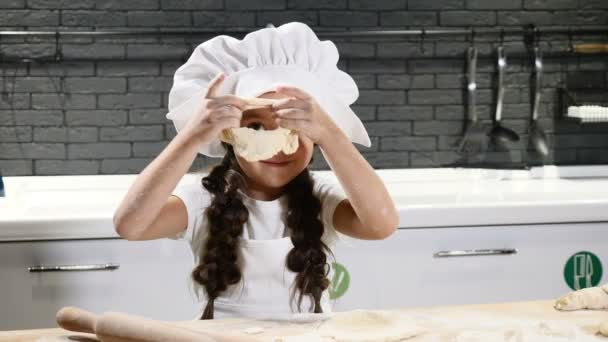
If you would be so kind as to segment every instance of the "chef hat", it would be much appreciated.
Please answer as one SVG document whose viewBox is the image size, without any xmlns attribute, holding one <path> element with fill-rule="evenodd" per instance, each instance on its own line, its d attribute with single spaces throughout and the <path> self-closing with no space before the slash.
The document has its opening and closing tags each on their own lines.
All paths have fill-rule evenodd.
<svg viewBox="0 0 608 342">
<path fill-rule="evenodd" d="M 363 124 L 350 107 L 359 95 L 357 86 L 351 76 L 337 68 L 339 56 L 336 46 L 330 41 L 320 41 L 311 28 L 302 23 L 293 22 L 276 27 L 269 27 L 249 33 L 241 40 L 229 36 L 221 35 L 204 42 L 197 47 L 187 62 L 176 70 L 168 101 L 169 113 L 165 116 L 174 122 L 177 132 L 181 130 L 201 102 L 206 93 L 210 81 L 222 71 L 226 76 L 222 85 L 218 90 L 219 95 L 233 94 L 242 97 L 257 97 L 267 92 L 275 91 L 277 84 L 296 86 L 312 95 L 318 103 L 352 142 L 369 147 L 371 143 Z M 218 138 L 211 142 L 202 146 L 199 152 L 210 157 L 221 157 L 225 152 Z"/>
</svg>

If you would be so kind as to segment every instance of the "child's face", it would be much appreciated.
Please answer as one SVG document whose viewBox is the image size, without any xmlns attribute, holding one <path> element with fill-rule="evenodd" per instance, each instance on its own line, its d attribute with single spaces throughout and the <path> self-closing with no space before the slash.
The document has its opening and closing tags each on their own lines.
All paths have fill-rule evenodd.
<svg viewBox="0 0 608 342">
<path fill-rule="evenodd" d="M 275 190 L 284 186 L 288 183 L 307 167 L 312 157 L 314 144 L 309 138 L 303 135 L 299 135 L 299 147 L 295 153 L 287 155 L 281 152 L 269 159 L 254 162 L 250 162 L 236 154 L 237 161 L 249 180 L 257 188 L 270 188 L 270 190 Z M 249 127 L 255 129 L 262 128 L 266 130 L 275 130 L 278 126 L 275 115 L 269 107 L 249 110 L 244 112 L 241 122 L 241 127 Z M 271 92 L 264 94 L 258 97 L 264 98 L 279 99 L 287 96 Z"/>
</svg>

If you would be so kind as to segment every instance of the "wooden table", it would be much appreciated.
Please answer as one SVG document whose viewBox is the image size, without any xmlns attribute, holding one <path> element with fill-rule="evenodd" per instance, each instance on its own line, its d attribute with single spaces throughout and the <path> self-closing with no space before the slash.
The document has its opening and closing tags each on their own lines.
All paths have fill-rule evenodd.
<svg viewBox="0 0 608 342">
<path fill-rule="evenodd" d="M 553 309 L 553 301 L 521 302 L 458 306 L 413 308 L 393 311 L 401 316 L 427 323 L 420 323 L 430 329 L 432 333 L 415 337 L 410 341 L 453 341 L 456 336 L 463 336 L 463 332 L 478 332 L 483 331 L 490 325 L 503 325 L 507 328 L 525 324 L 536 327 L 545 324 L 542 329 L 566 329 L 571 326 L 581 333 L 575 340 L 594 341 L 608 341 L 608 338 L 604 338 L 597 335 L 599 323 L 608 319 L 608 312 L 602 311 L 590 311 L 560 312 Z M 258 321 L 246 319 L 226 319 L 210 321 L 181 321 L 172 323 L 182 326 L 191 327 L 193 323 L 210 331 L 243 331 L 247 328 L 256 327 L 264 327 L 264 332 L 258 335 L 252 335 L 263 341 L 272 341 L 278 336 L 305 334 L 314 330 L 314 326 L 307 324 L 292 324 Z M 51 329 L 19 330 L 0 332 L 0 342 L 61 341 L 78 341 L 89 342 L 98 341 L 94 335 L 70 332 L 59 328 Z M 566 334 L 568 330 L 553 331 L 553 334 Z M 554 341 L 564 341 L 562 337 Z"/>
</svg>

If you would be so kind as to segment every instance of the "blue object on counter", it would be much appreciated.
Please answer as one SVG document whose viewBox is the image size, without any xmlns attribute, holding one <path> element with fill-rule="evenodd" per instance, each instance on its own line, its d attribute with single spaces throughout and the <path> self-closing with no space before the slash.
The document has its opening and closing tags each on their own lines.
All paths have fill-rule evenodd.
<svg viewBox="0 0 608 342">
<path fill-rule="evenodd" d="M 4 185 L 2 178 L 2 174 L 0 172 L 0 197 L 4 197 L 5 196 Z"/>
</svg>

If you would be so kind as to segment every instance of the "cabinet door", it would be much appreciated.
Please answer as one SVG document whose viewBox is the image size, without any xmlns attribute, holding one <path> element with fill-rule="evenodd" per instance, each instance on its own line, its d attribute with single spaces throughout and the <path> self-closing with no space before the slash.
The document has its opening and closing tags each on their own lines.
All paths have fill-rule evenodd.
<svg viewBox="0 0 608 342">
<path fill-rule="evenodd" d="M 593 252 L 604 263 L 608 258 L 608 224 L 603 223 L 573 224 L 456 228 L 400 229 L 389 239 L 378 241 L 356 241 L 339 244 L 335 251 L 336 261 L 345 266 L 347 273 L 339 270 L 330 276 L 337 281 L 332 284 L 332 288 L 343 292 L 346 287 L 345 280 L 349 282 L 347 291 L 334 302 L 335 309 L 375 308 L 382 309 L 417 306 L 450 305 L 532 300 L 553 299 L 571 290 L 565 280 L 564 270 L 569 257 L 581 251 Z M 507 254 L 449 257 L 434 257 L 435 253 L 442 251 L 457 251 L 475 249 L 517 250 L 516 254 Z M 602 271 L 595 265 L 596 274 Z"/>
<path fill-rule="evenodd" d="M 51 327 L 56 326 L 55 315 L 60 308 L 66 306 L 76 306 L 97 313 L 110 310 L 127 312 L 163 320 L 185 320 L 194 318 L 200 307 L 193 293 L 189 276 L 193 266 L 193 258 L 189 247 L 185 242 L 166 239 L 150 241 L 135 242 L 118 239 L 100 239 L 95 240 L 40 241 L 32 242 L 9 242 L 0 244 L 0 330 Z M 117 269 L 101 267 L 97 270 L 83 271 L 60 271 L 32 272 L 27 269 L 33 266 L 76 266 L 101 265 L 106 263 L 119 265 Z"/>
</svg>

